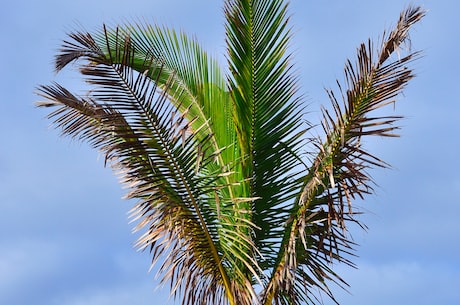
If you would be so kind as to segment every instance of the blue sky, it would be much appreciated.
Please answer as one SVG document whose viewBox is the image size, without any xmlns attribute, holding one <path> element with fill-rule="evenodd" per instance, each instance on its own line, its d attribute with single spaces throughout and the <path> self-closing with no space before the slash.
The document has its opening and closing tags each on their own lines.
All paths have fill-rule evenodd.
<svg viewBox="0 0 460 305">
<path fill-rule="evenodd" d="M 0 189 L 0 304 L 19 305 L 126 305 L 168 304 L 168 289 L 156 289 L 155 271 L 148 273 L 149 255 L 133 250 L 134 238 L 126 214 L 134 202 L 120 200 L 124 192 L 111 172 L 88 146 L 59 136 L 44 117 L 47 112 L 32 106 L 38 98 L 34 93 L 34 87 L 56 80 L 78 91 L 81 86 L 79 76 L 70 69 L 56 76 L 53 70 L 52 59 L 66 33 L 80 24 L 89 30 L 98 29 L 103 22 L 111 24 L 141 17 L 195 34 L 205 47 L 223 61 L 224 46 L 222 1 L 212 0 L 88 1 L 16 0 L 3 4 L 0 11 L 1 59 L 2 74 L 0 84 Z M 460 167 L 460 101 L 454 90 L 460 83 L 458 54 L 460 49 L 460 2 L 452 0 L 413 0 L 428 10 L 428 15 L 412 32 L 413 48 L 424 51 L 424 57 L 413 65 L 419 77 L 413 80 L 396 106 L 396 113 L 406 117 L 402 122 L 401 139 L 367 139 L 368 148 L 394 166 L 393 170 L 379 170 L 371 173 L 380 187 L 361 205 L 368 213 L 362 217 L 369 227 L 368 233 L 353 229 L 353 236 L 360 245 L 357 271 L 340 265 L 335 268 L 349 281 L 351 294 L 335 289 L 341 304 L 368 305 L 400 304 L 436 305 L 457 305 L 460 301 L 460 223 L 457 218 L 460 213 L 460 178 L 457 172 Z M 307 94 L 308 120 L 319 123 L 321 104 L 328 102 L 324 89 L 334 85 L 336 77 L 340 79 L 346 58 L 353 58 L 356 46 L 369 37 L 377 38 L 384 29 L 395 23 L 400 11 L 409 3 L 401 0 L 379 1 L 357 0 L 346 1 L 332 0 L 318 1 L 292 0 L 290 10 L 295 33 L 292 43 L 303 92 Z"/>
</svg>

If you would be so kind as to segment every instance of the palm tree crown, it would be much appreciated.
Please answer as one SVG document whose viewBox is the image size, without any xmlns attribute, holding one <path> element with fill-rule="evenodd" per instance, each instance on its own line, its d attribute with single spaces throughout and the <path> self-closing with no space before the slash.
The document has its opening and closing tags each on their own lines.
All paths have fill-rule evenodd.
<svg viewBox="0 0 460 305">
<path fill-rule="evenodd" d="M 334 298 L 329 288 L 331 281 L 345 288 L 347 284 L 332 268 L 332 263 L 339 262 L 354 266 L 350 260 L 355 246 L 347 232 L 347 224 L 354 223 L 364 227 L 354 216 L 360 212 L 352 208 L 354 199 L 372 193 L 372 180 L 366 171 L 373 167 L 387 167 L 386 163 L 366 150 L 361 141 L 362 137 L 370 135 L 393 136 L 399 116 L 381 116 L 373 114 L 376 110 L 394 102 L 414 74 L 407 64 L 419 56 L 417 52 L 393 56 L 407 41 L 409 28 L 425 15 L 419 7 L 410 7 L 403 11 L 394 29 L 384 35 L 377 49 L 370 40 L 358 48 L 357 60 L 346 62 L 344 82 L 338 82 L 338 93 L 327 90 L 332 107 L 323 111 L 323 138 L 308 137 L 310 127 L 304 123 L 304 99 L 298 92 L 298 81 L 294 73 L 288 45 L 291 34 L 287 12 L 288 4 L 281 0 L 225 0 L 224 4 L 228 71 L 223 71 L 215 60 L 204 51 L 196 40 L 172 29 L 141 23 L 129 23 L 113 28 L 104 27 L 93 35 L 82 30 L 71 33 L 56 57 L 56 70 L 60 70 L 76 61 L 85 80 L 91 87 L 86 96 L 76 96 L 59 84 L 38 87 L 38 92 L 44 99 L 38 106 L 56 108 L 48 115 L 63 134 L 86 141 L 104 154 L 106 160 L 130 189 L 126 197 L 138 200 L 131 214 L 141 234 L 136 246 L 151 251 L 154 265 L 158 261 L 163 280 L 171 283 L 172 293 L 182 295 L 184 304 L 302 304 L 320 302 L 318 290 Z M 307 145 L 315 150 L 306 155 L 300 150 Z"/>
</svg>

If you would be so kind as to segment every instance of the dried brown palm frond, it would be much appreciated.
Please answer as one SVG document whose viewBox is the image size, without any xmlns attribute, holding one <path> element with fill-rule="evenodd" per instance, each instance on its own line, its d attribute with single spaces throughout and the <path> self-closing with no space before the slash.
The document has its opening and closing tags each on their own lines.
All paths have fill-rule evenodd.
<svg viewBox="0 0 460 305">
<path fill-rule="evenodd" d="M 307 175 L 288 224 L 283 246 L 278 257 L 278 262 L 266 290 L 265 304 L 270 304 L 275 300 L 281 304 L 298 304 L 302 301 L 314 301 L 312 290 L 316 287 L 321 289 L 333 299 L 333 296 L 327 285 L 327 281 L 332 281 L 343 287 L 346 283 L 339 275 L 333 272 L 330 265 L 334 262 L 343 262 L 348 265 L 355 266 L 348 257 L 352 256 L 355 244 L 347 232 L 347 224 L 355 223 L 365 228 L 354 216 L 360 212 L 353 208 L 353 200 L 373 192 L 371 178 L 366 171 L 373 167 L 387 167 L 386 163 L 374 155 L 366 151 L 361 142 L 362 137 L 371 135 L 387 137 L 396 136 L 394 132 L 398 127 L 395 123 L 402 117 L 398 116 L 372 116 L 375 111 L 395 102 L 395 97 L 399 95 L 414 75 L 407 65 L 419 56 L 419 52 L 412 52 L 402 57 L 394 55 L 408 39 L 408 29 L 424 16 L 424 11 L 418 7 L 410 7 L 402 13 L 396 26 L 388 35 L 384 35 L 381 47 L 376 52 L 370 40 L 359 47 L 356 64 L 348 61 L 345 67 L 345 86 L 337 81 L 342 99 L 341 103 L 331 89 L 327 91 L 332 104 L 333 112 L 324 109 L 322 125 L 326 136 L 324 141 L 318 144 L 318 153 Z"/>
</svg>

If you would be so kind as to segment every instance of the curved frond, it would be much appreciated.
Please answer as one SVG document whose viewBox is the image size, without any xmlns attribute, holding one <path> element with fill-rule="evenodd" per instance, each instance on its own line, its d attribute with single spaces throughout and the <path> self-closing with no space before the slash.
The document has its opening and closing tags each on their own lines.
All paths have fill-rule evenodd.
<svg viewBox="0 0 460 305">
<path fill-rule="evenodd" d="M 118 26 L 112 29 L 105 26 L 103 30 L 93 35 L 82 33 L 69 35 L 72 40 L 66 40 L 56 59 L 56 67 L 58 71 L 70 63 L 80 58 L 90 58 L 96 62 L 104 63 L 107 59 L 115 63 L 123 62 L 124 50 L 128 47 L 133 59 L 124 63 L 131 68 L 140 73 L 144 73 L 146 64 L 156 64 L 161 65 L 162 73 L 157 79 L 157 85 L 168 93 L 182 91 L 181 95 L 171 100 L 182 113 L 186 113 L 186 118 L 191 122 L 193 128 L 208 128 L 206 134 L 213 134 L 214 151 L 222 150 L 223 158 L 220 163 L 234 161 L 235 157 L 231 150 L 223 149 L 232 145 L 235 138 L 235 133 L 231 116 L 231 102 L 226 87 L 225 80 L 216 60 L 209 57 L 199 45 L 195 39 L 189 39 L 185 33 L 177 33 L 176 31 L 146 24 L 140 23 L 133 25 Z M 166 87 L 166 81 L 174 74 L 175 82 Z"/>
<path fill-rule="evenodd" d="M 132 25 L 128 24 L 119 29 L 129 37 L 133 43 L 135 56 L 141 59 L 152 57 L 161 60 L 167 75 L 174 73 L 176 80 L 175 86 L 179 87 L 184 93 L 176 103 L 181 111 L 188 109 L 187 119 L 195 118 L 194 126 L 209 125 L 209 134 L 213 134 L 213 139 L 216 151 L 233 145 L 235 137 L 235 132 L 231 116 L 231 102 L 226 87 L 225 79 L 216 60 L 212 58 L 203 50 L 195 39 L 191 39 L 183 32 L 179 33 L 172 29 L 141 23 Z M 236 159 L 231 148 L 220 153 L 223 154 L 221 162 L 230 162 Z M 134 61 L 132 68 L 140 72 L 142 68 L 142 61 Z M 117 46 L 109 43 L 108 48 L 113 50 Z M 113 30 L 105 35 L 113 36 Z"/>
<path fill-rule="evenodd" d="M 306 176 L 284 239 L 285 250 L 280 252 L 278 266 L 274 271 L 267 292 L 265 304 L 271 304 L 273 298 L 287 299 L 286 304 L 299 304 L 301 299 L 311 299 L 314 288 L 319 288 L 333 298 L 326 282 L 332 281 L 342 286 L 346 284 L 340 276 L 334 273 L 329 266 L 334 262 L 341 262 L 354 266 L 348 258 L 353 255 L 354 244 L 347 232 L 347 224 L 354 223 L 364 227 L 354 216 L 360 212 L 353 210 L 352 200 L 373 192 L 372 179 L 367 173 L 368 169 L 374 167 L 387 167 L 386 163 L 364 149 L 360 138 L 371 135 L 384 136 L 395 136 L 394 131 L 398 128 L 395 124 L 400 116 L 373 116 L 376 110 L 393 103 L 413 76 L 412 70 L 407 65 L 419 55 L 416 51 L 402 57 L 392 55 L 408 40 L 408 29 L 424 16 L 424 11 L 418 7 L 411 7 L 403 12 L 394 30 L 384 37 L 382 47 L 375 52 L 371 41 L 360 46 L 356 63 L 347 62 L 345 69 L 346 90 L 338 83 L 343 101 L 341 104 L 332 91 L 328 91 L 334 113 L 324 109 L 323 127 L 326 135 L 325 141 L 318 143 L 318 154 Z M 308 283 L 306 287 L 296 286 L 297 281 Z"/>
<path fill-rule="evenodd" d="M 42 106 L 58 106 L 49 116 L 54 119 L 56 126 L 66 134 L 88 142 L 103 153 L 121 177 L 123 183 L 130 187 L 129 197 L 140 201 L 133 210 L 133 216 L 138 222 L 137 228 L 145 232 L 139 240 L 138 245 L 142 249 L 147 248 L 152 252 L 154 261 L 168 250 L 168 261 L 174 264 L 163 264 L 161 270 L 166 280 L 172 280 L 174 292 L 182 291 L 185 295 L 184 304 L 193 304 L 197 301 L 219 303 L 239 292 L 230 281 L 227 268 L 223 261 L 225 252 L 218 239 L 223 235 L 218 229 L 219 218 L 215 202 L 229 200 L 225 198 L 216 199 L 215 194 L 222 196 L 216 182 L 228 174 L 214 166 L 214 173 L 206 165 L 215 162 L 216 155 L 211 154 L 205 155 L 203 151 L 215 151 L 209 135 L 203 134 L 204 128 L 192 128 L 191 124 L 170 100 L 179 100 L 183 92 L 168 90 L 174 86 L 174 74 L 159 88 L 158 79 L 164 75 L 158 62 L 145 61 L 144 73 L 137 73 L 128 63 L 135 59 L 126 39 L 126 46 L 119 54 L 122 60 L 113 62 L 113 53 L 108 56 L 98 48 L 89 34 L 77 33 L 72 36 L 85 47 L 86 64 L 81 65 L 81 72 L 92 87 L 86 99 L 77 97 L 58 84 L 39 87 L 39 93 L 48 101 L 38 104 Z M 240 247 L 246 246 L 245 237 L 233 232 L 231 236 L 239 242 Z M 192 283 L 197 285 L 190 290 Z"/>
</svg>

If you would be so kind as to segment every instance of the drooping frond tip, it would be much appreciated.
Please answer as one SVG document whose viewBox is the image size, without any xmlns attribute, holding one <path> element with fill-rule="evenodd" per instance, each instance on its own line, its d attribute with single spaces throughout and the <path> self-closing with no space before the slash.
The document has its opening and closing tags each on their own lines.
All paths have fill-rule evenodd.
<svg viewBox="0 0 460 305">
<path fill-rule="evenodd" d="M 395 28 L 388 34 L 387 38 L 384 37 L 384 41 L 380 55 L 379 64 L 383 63 L 388 57 L 404 43 L 409 43 L 410 48 L 409 29 L 426 15 L 426 11 L 419 6 L 409 6 L 408 8 L 401 12 L 398 22 Z"/>
</svg>

